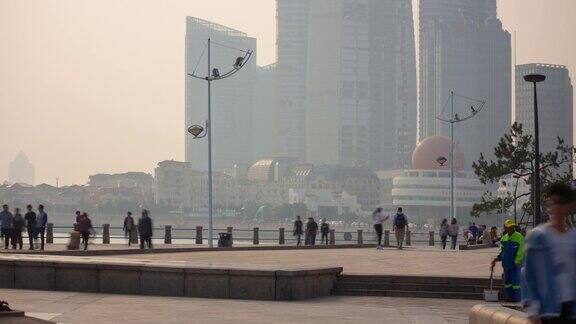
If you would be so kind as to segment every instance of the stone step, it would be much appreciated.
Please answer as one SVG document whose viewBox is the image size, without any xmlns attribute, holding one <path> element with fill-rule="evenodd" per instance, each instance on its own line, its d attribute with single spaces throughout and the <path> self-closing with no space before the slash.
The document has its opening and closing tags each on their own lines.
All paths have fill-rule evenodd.
<svg viewBox="0 0 576 324">
<path fill-rule="evenodd" d="M 483 293 L 455 292 L 439 292 L 417 291 L 386 290 L 348 289 L 332 289 L 332 295 L 349 296 L 372 296 L 399 297 L 422 298 L 430 298 L 453 299 L 460 299 L 483 300 Z"/>
<path fill-rule="evenodd" d="M 338 277 L 338 282 L 356 282 L 379 283 L 395 283 L 418 284 L 433 284 L 456 285 L 467 285 L 488 287 L 489 283 L 489 278 L 474 278 L 452 277 L 421 276 L 407 276 L 385 275 L 355 275 L 345 274 Z M 495 278 L 493 284 L 495 286 L 500 286 L 503 284 L 500 278 Z"/>
<path fill-rule="evenodd" d="M 337 282 L 335 285 L 335 289 L 346 289 L 369 290 L 387 290 L 410 291 L 442 292 L 457 292 L 478 293 L 482 293 L 489 286 L 473 285 L 451 285 L 445 284 L 401 283 L 371 282 L 350 282 Z M 498 290 L 502 287 L 500 286 L 494 286 L 493 289 Z"/>
</svg>

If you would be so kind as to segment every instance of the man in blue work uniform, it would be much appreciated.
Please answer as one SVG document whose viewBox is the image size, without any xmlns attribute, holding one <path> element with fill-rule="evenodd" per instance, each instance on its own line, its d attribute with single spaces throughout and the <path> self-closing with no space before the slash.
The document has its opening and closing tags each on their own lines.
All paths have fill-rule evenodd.
<svg viewBox="0 0 576 324">
<path fill-rule="evenodd" d="M 521 298 L 520 287 L 520 273 L 524 255 L 524 237 L 520 233 L 516 231 L 516 225 L 513 220 L 509 219 L 504 222 L 505 233 L 502 237 L 500 243 L 500 251 L 497 257 L 492 262 L 492 268 L 494 267 L 496 262 L 500 261 L 502 264 L 504 275 L 504 282 L 506 298 L 510 301 L 519 302 Z"/>
</svg>

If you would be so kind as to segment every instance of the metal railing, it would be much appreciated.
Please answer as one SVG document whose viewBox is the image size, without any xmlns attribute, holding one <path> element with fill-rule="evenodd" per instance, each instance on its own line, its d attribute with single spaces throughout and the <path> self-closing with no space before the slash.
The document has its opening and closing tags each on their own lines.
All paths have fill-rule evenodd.
<svg viewBox="0 0 576 324">
<path fill-rule="evenodd" d="M 296 245 L 297 237 L 293 235 L 292 228 L 280 227 L 276 229 L 262 229 L 258 227 L 248 228 L 238 228 L 229 227 L 225 228 L 214 228 L 213 237 L 217 240 L 220 233 L 231 233 L 233 242 L 242 245 Z M 200 226 L 188 228 L 175 228 L 169 224 L 164 226 L 153 228 L 153 240 L 156 244 L 161 243 L 169 245 L 190 244 L 196 245 L 207 244 L 208 230 Z M 377 244 L 377 238 L 376 233 L 367 227 L 353 230 L 340 230 L 331 229 L 328 238 L 328 244 Z M 107 223 L 100 226 L 95 226 L 91 238 L 94 243 L 101 244 L 110 244 L 127 243 L 127 238 L 121 226 L 111 226 Z M 433 246 L 438 243 L 439 239 L 434 231 L 413 231 L 407 230 L 404 239 L 405 245 L 424 245 Z M 49 223 L 47 227 L 46 236 L 46 243 L 65 243 L 74 229 L 73 225 L 56 225 Z M 395 245 L 396 241 L 394 232 L 388 229 L 383 232 L 382 245 Z M 316 238 L 316 245 L 321 244 L 321 235 L 318 231 Z M 139 242 L 137 233 L 132 238 L 133 243 Z M 304 245 L 305 236 L 300 237 Z"/>
</svg>

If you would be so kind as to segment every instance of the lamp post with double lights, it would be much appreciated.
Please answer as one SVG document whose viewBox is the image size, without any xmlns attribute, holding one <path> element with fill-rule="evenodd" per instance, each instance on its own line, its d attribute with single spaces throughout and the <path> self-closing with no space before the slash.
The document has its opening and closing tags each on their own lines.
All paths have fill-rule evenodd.
<svg viewBox="0 0 576 324">
<path fill-rule="evenodd" d="M 253 54 L 253 50 L 246 50 L 236 49 L 229 46 L 216 43 L 214 44 L 234 49 L 244 53 L 243 56 L 237 57 L 232 67 L 232 69 L 225 73 L 221 74 L 219 70 L 211 66 L 211 40 L 209 37 L 206 44 L 207 54 L 207 76 L 201 76 L 197 75 L 195 70 L 187 75 L 207 82 L 208 98 L 208 106 L 207 119 L 205 122 L 205 127 L 198 125 L 193 125 L 188 127 L 187 131 L 196 139 L 207 137 L 208 145 L 208 243 L 209 247 L 213 247 L 213 195 L 212 172 L 212 142 L 211 119 L 211 82 L 224 79 L 233 75 L 239 71 L 248 61 Z"/>
</svg>

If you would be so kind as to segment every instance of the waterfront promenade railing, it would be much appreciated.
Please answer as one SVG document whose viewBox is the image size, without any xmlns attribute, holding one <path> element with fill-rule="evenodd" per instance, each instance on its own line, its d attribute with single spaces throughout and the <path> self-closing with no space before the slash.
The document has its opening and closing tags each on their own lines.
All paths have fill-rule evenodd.
<svg viewBox="0 0 576 324">
<path fill-rule="evenodd" d="M 231 233 L 233 244 L 244 245 L 295 245 L 298 239 L 293 235 L 291 227 L 280 227 L 274 229 L 254 227 L 248 228 L 236 228 L 232 227 L 222 228 L 214 228 L 213 237 L 217 240 L 220 233 Z M 207 244 L 208 230 L 202 226 L 190 227 L 175 227 L 171 225 L 166 225 L 161 227 L 154 227 L 153 242 L 157 244 L 170 244 L 174 245 L 191 244 Z M 372 229 L 365 227 L 354 229 L 331 229 L 328 238 L 328 244 L 377 244 L 376 234 Z M 92 242 L 98 244 L 115 244 L 128 243 L 121 226 L 112 226 L 108 223 L 94 227 L 94 232 L 91 238 Z M 432 246 L 438 243 L 439 239 L 434 231 L 414 231 L 406 230 L 405 245 L 427 245 Z M 47 243 L 65 243 L 74 229 L 73 225 L 51 224 L 47 225 L 46 239 Z M 382 240 L 382 245 L 396 245 L 395 234 L 391 229 L 385 229 Z M 316 245 L 321 244 L 321 235 L 318 231 L 316 238 Z M 131 240 L 135 243 L 139 241 L 136 234 Z M 304 236 L 302 236 L 302 244 L 304 244 Z"/>
</svg>

